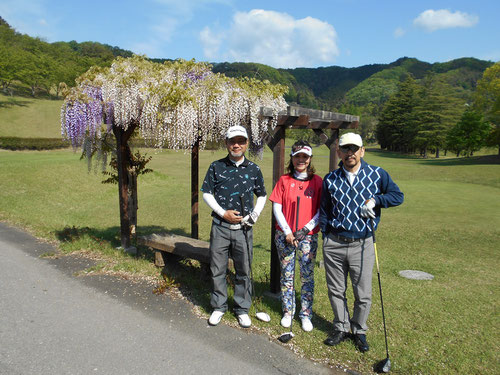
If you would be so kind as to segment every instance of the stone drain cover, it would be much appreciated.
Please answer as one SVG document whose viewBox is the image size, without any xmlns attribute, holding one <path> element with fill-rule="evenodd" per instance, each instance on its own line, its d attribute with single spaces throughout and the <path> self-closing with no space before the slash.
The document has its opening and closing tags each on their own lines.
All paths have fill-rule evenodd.
<svg viewBox="0 0 500 375">
<path fill-rule="evenodd" d="M 426 272 L 415 270 L 401 270 L 403 271 L 399 271 L 399 275 L 403 277 L 408 279 L 423 280 L 431 280 L 435 277 L 433 275 Z"/>
</svg>

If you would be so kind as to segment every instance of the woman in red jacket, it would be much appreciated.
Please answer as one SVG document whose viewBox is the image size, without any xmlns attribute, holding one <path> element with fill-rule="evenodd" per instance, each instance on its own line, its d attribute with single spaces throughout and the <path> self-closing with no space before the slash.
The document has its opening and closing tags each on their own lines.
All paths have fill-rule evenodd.
<svg viewBox="0 0 500 375">
<path fill-rule="evenodd" d="M 297 251 L 297 256 L 300 269 L 301 287 L 301 309 L 299 313 L 303 330 L 309 332 L 314 328 L 311 321 L 314 290 L 314 268 L 318 244 L 319 220 L 319 209 L 322 184 L 322 178 L 314 174 L 315 170 L 311 163 L 312 155 L 312 149 L 309 143 L 305 141 L 297 141 L 292 148 L 288 170 L 288 174 L 281 176 L 273 190 L 270 199 L 273 203 L 273 212 L 277 222 L 275 241 L 281 265 L 281 275 L 280 279 L 283 316 L 280 323 L 284 327 L 290 327 L 295 310 L 295 299 L 293 283 L 293 277 L 295 269 L 295 251 Z M 300 204 L 298 224 L 296 227 L 297 197 L 300 197 Z M 300 228 L 294 232 L 292 228 Z"/>
</svg>

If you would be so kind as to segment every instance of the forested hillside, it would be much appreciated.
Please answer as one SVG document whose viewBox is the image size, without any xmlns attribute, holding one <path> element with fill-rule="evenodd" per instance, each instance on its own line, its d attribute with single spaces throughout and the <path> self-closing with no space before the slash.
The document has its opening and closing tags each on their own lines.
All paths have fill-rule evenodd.
<svg viewBox="0 0 500 375">
<path fill-rule="evenodd" d="M 40 39 L 16 32 L 4 19 L 0 17 L 0 84 L 3 92 L 7 94 L 14 92 L 13 84 L 17 83 L 16 92 L 27 88 L 31 96 L 59 95 L 59 83 L 64 82 L 71 86 L 77 77 L 94 65 L 106 66 L 111 64 L 114 58 L 118 56 L 128 57 L 132 56 L 132 52 L 115 47 L 94 42 L 77 43 L 77 41 L 48 43 Z M 23 94 L 21 91 L 16 94 Z"/>
</svg>

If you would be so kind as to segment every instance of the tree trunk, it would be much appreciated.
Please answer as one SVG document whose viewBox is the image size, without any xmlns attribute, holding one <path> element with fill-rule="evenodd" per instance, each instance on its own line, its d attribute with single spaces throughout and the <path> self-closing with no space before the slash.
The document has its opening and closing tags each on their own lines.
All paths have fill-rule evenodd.
<svg viewBox="0 0 500 375">
<path fill-rule="evenodd" d="M 121 245 L 124 250 L 131 248 L 131 237 L 135 230 L 137 217 L 136 213 L 137 207 L 137 198 L 133 199 L 135 189 L 135 197 L 137 196 L 136 189 L 136 177 L 132 177 L 130 172 L 131 168 L 131 151 L 127 143 L 138 123 L 132 123 L 126 131 L 114 124 L 112 128 L 117 142 L 117 161 L 119 193 L 120 223 L 120 231 Z"/>
<path fill-rule="evenodd" d="M 436 150 L 436 158 L 439 158 L 440 156 L 440 151 L 438 147 Z"/>
<path fill-rule="evenodd" d="M 191 238 L 198 239 L 199 219 L 199 173 L 199 144 L 200 138 L 198 137 L 195 144 L 192 149 L 191 154 Z"/>
</svg>

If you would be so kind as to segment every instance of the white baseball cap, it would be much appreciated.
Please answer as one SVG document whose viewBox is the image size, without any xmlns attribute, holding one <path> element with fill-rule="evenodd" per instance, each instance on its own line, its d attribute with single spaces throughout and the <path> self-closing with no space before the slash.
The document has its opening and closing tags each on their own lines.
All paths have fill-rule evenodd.
<svg viewBox="0 0 500 375">
<path fill-rule="evenodd" d="M 247 139 L 248 139 L 248 135 L 246 130 L 244 127 L 239 125 L 237 125 L 229 127 L 226 133 L 226 139 L 230 139 L 234 137 L 241 136 L 242 136 Z"/>
<path fill-rule="evenodd" d="M 306 145 L 300 145 L 295 147 L 292 147 L 291 156 L 294 156 L 300 153 L 303 153 L 309 156 L 312 156 L 312 148 Z"/>
<path fill-rule="evenodd" d="M 363 144 L 362 139 L 360 135 L 355 133 L 347 133 L 343 135 L 342 135 L 339 140 L 339 146 L 342 146 L 351 144 L 355 145 L 359 147 L 363 147 Z"/>
</svg>

